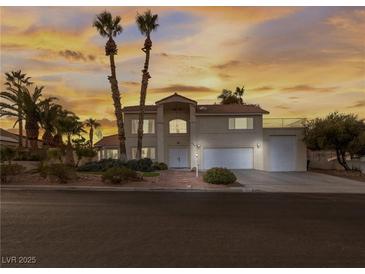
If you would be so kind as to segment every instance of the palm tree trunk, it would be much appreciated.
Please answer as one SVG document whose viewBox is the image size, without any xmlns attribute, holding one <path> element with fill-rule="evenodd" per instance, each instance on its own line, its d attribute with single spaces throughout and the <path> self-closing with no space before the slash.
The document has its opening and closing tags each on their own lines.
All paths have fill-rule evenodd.
<svg viewBox="0 0 365 274">
<path fill-rule="evenodd" d="M 118 129 L 119 147 L 120 159 L 124 161 L 127 160 L 126 154 L 125 137 L 125 132 L 124 128 L 123 115 L 122 111 L 120 94 L 116 77 L 115 67 L 114 56 L 113 54 L 110 54 L 110 60 L 111 76 L 108 77 L 109 81 L 111 85 L 112 97 L 114 103 L 115 113 Z"/>
<path fill-rule="evenodd" d="M 19 117 L 18 115 L 19 123 L 19 138 L 18 142 L 19 140 L 18 144 L 19 148 L 22 148 L 23 146 L 23 120 L 22 120 L 20 112 L 19 113 Z"/>
<path fill-rule="evenodd" d="M 139 118 L 138 129 L 137 148 L 136 157 L 137 159 L 141 159 L 142 153 L 142 149 L 143 129 L 144 117 L 145 107 L 145 103 L 147 92 L 148 85 L 148 81 L 151 77 L 148 71 L 149 66 L 150 54 L 152 43 L 150 39 L 149 35 L 148 35 L 145 42 L 145 47 L 141 50 L 145 51 L 146 55 L 145 59 L 144 68 L 142 71 L 142 78 L 140 96 L 140 105 Z"/>
<path fill-rule="evenodd" d="M 31 150 L 37 150 L 38 148 L 38 144 L 39 128 L 38 123 L 32 120 L 28 120 L 25 125 L 26 133 L 30 143 L 30 146 Z"/>
<path fill-rule="evenodd" d="M 53 141 L 53 137 L 51 131 L 48 129 L 46 129 L 42 137 L 43 145 L 43 147 L 47 148 L 48 147 L 52 145 Z"/>
<path fill-rule="evenodd" d="M 89 133 L 90 144 L 90 148 L 93 148 L 93 127 L 91 127 Z"/>
<path fill-rule="evenodd" d="M 66 165 L 75 166 L 75 163 L 73 154 L 73 150 L 71 142 L 71 136 L 72 135 L 68 134 L 67 139 L 66 152 L 65 159 Z"/>
</svg>

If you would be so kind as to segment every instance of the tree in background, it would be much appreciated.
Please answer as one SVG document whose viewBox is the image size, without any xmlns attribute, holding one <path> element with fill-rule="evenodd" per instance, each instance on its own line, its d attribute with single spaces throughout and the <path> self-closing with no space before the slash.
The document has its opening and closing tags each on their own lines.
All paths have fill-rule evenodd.
<svg viewBox="0 0 365 274">
<path fill-rule="evenodd" d="M 238 87 L 237 86 L 235 92 L 231 92 L 233 91 L 227 89 L 223 89 L 222 92 L 217 98 L 221 100 L 220 103 L 221 104 L 244 104 L 242 97 L 243 97 L 245 90 L 244 86 L 240 87 L 242 88 Z"/>
<path fill-rule="evenodd" d="M 56 132 L 56 122 L 59 117 L 60 113 L 62 109 L 62 105 L 54 104 L 50 101 L 46 101 L 41 107 L 40 120 L 43 130 L 44 128 L 44 133 L 42 137 L 43 145 L 44 149 L 54 145 L 53 140 L 53 136 Z"/>
<path fill-rule="evenodd" d="M 324 118 L 318 118 L 306 122 L 305 127 L 305 135 L 304 140 L 308 148 L 312 150 L 335 150 L 338 162 L 346 171 L 350 169 L 347 163 L 347 154 L 351 157 L 364 155 L 365 151 L 365 127 L 364 120 L 359 119 L 355 114 L 343 114 L 336 112 L 330 114 Z"/>
<path fill-rule="evenodd" d="M 136 22 L 141 34 L 146 36 L 143 49 L 142 50 L 145 54 L 145 58 L 144 67 L 142 71 L 142 77 L 140 95 L 140 107 L 138 128 L 137 149 L 136 158 L 139 159 L 141 158 L 142 149 L 143 129 L 144 116 L 146 96 L 147 94 L 148 82 L 151 77 L 148 70 L 149 66 L 150 54 L 152 47 L 152 42 L 150 36 L 152 31 L 156 31 L 159 25 L 157 22 L 158 20 L 158 14 L 152 14 L 150 9 L 143 14 L 137 14 L 136 18 Z"/>
<path fill-rule="evenodd" d="M 19 131 L 19 136 L 18 145 L 20 149 L 23 145 L 23 118 L 21 96 L 21 88 L 29 86 L 34 83 L 30 82 L 31 77 L 27 77 L 27 75 L 20 70 L 17 71 L 5 72 L 6 83 L 5 81 L 6 91 L 0 92 L 0 97 L 5 99 L 17 108 L 15 115 L 16 119 L 17 119 L 13 127 L 18 123 Z M 8 116 L 13 116 L 12 114 Z"/>
<path fill-rule="evenodd" d="M 94 147 L 93 146 L 93 144 L 94 130 L 100 127 L 102 125 L 95 120 L 96 119 L 88 118 L 84 123 L 86 127 L 90 128 L 89 131 L 89 140 L 90 148 Z"/>
<path fill-rule="evenodd" d="M 97 30 L 102 37 L 108 38 L 105 49 L 106 56 L 109 56 L 110 62 L 111 75 L 107 77 L 111 85 L 112 98 L 114 103 L 115 114 L 117 123 L 118 130 L 119 146 L 120 159 L 125 160 L 127 159 L 126 155 L 125 136 L 124 124 L 123 119 L 121 99 L 117 80 L 116 75 L 115 63 L 114 56 L 117 55 L 117 46 L 113 38 L 122 33 L 122 26 L 120 25 L 121 17 L 117 16 L 114 19 L 110 13 L 106 11 L 97 15 L 93 25 Z"/>
</svg>

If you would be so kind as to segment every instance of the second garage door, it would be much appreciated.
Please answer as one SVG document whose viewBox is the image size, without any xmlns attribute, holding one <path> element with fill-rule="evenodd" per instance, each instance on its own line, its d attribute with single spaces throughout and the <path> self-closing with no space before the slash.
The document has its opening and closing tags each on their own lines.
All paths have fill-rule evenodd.
<svg viewBox="0 0 365 274">
<path fill-rule="evenodd" d="M 214 167 L 223 167 L 233 169 L 253 169 L 253 148 L 208 148 L 203 150 L 203 160 L 204 164 L 203 165 L 204 169 L 208 169 Z"/>
</svg>

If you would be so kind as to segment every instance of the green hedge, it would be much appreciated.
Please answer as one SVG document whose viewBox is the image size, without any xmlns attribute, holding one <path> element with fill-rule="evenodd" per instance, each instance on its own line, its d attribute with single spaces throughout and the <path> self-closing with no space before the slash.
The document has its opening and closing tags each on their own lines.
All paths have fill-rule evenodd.
<svg viewBox="0 0 365 274">
<path fill-rule="evenodd" d="M 141 177 L 137 172 L 133 170 L 123 166 L 124 167 L 114 167 L 107 170 L 102 176 L 102 180 L 105 182 L 109 182 L 114 184 L 118 184 L 123 183 L 130 181 L 137 181 L 141 180 Z"/>
<path fill-rule="evenodd" d="M 215 167 L 217 168 L 212 168 L 206 171 L 206 172 L 203 177 L 204 181 L 211 184 L 227 184 L 234 183 L 237 179 L 233 172 L 226 168 L 221 168 Z"/>
</svg>

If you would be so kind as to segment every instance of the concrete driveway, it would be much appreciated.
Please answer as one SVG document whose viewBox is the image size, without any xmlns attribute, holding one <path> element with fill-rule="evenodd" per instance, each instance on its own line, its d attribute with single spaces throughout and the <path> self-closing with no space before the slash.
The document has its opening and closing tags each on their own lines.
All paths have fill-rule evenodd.
<svg viewBox="0 0 365 274">
<path fill-rule="evenodd" d="M 365 183 L 358 181 L 322 174 L 311 172 L 270 172 L 255 170 L 236 170 L 233 172 L 237 175 L 238 182 L 242 184 L 246 187 L 250 188 L 256 191 L 273 192 L 290 192 L 313 193 L 365 193 Z"/>
</svg>

